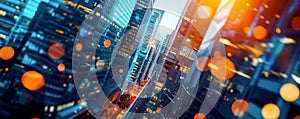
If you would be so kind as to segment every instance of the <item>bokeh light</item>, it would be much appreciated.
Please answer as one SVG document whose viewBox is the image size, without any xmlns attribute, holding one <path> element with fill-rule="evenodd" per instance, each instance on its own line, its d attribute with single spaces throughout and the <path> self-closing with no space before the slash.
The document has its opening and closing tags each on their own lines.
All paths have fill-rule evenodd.
<svg viewBox="0 0 300 119">
<path fill-rule="evenodd" d="M 248 102 L 242 99 L 237 99 L 239 100 L 235 100 L 231 107 L 231 109 L 234 115 L 240 117 L 244 116 L 247 112 L 249 108 Z"/>
<path fill-rule="evenodd" d="M 57 67 L 58 71 L 63 72 L 65 69 L 65 65 L 62 63 L 60 63 L 60 65 L 59 63 Z"/>
<path fill-rule="evenodd" d="M 300 30 L 300 17 L 296 16 L 298 17 L 294 17 L 291 21 L 291 25 L 294 30 Z"/>
<path fill-rule="evenodd" d="M 205 56 L 198 58 L 196 66 L 198 70 L 203 71 L 208 71 L 209 70 L 208 63 L 210 62 L 210 58 Z"/>
<path fill-rule="evenodd" d="M 213 58 L 209 64 L 210 72 L 217 78 L 221 80 L 226 80 L 233 77 L 234 75 L 235 67 L 233 62 L 229 59 L 223 56 L 218 56 L 218 54 L 216 54 L 218 58 Z"/>
<path fill-rule="evenodd" d="M 194 119 L 206 119 L 206 115 L 202 113 L 198 113 L 194 115 Z"/>
<path fill-rule="evenodd" d="M 122 69 L 121 67 L 119 70 L 119 73 L 123 73 L 124 71 L 123 67 Z"/>
<path fill-rule="evenodd" d="M 284 100 L 288 102 L 292 102 L 298 99 L 299 97 L 299 89 L 296 85 L 289 83 L 285 84 L 280 88 L 280 95 Z"/>
<path fill-rule="evenodd" d="M 107 48 L 109 48 L 111 45 L 111 41 L 109 40 L 105 40 L 104 42 L 104 46 Z"/>
<path fill-rule="evenodd" d="M 280 28 L 276 28 L 276 33 L 280 34 L 281 33 L 281 29 Z"/>
<path fill-rule="evenodd" d="M 258 40 L 263 40 L 267 35 L 267 31 L 265 27 L 261 26 L 256 26 L 253 31 L 253 35 L 255 39 L 256 38 Z"/>
<path fill-rule="evenodd" d="M 243 31 L 245 34 L 249 34 L 251 29 L 249 28 L 251 27 L 244 27 Z"/>
<path fill-rule="evenodd" d="M 14 57 L 15 51 L 11 46 L 5 46 L 1 48 L 0 51 L 0 58 L 4 60 L 9 60 Z"/>
<path fill-rule="evenodd" d="M 83 48 L 82 44 L 81 43 L 77 43 L 75 46 L 75 48 L 77 51 L 81 51 Z"/>
<path fill-rule="evenodd" d="M 43 75 L 35 71 L 29 71 L 25 73 L 24 73 L 22 77 L 21 78 L 22 85 L 29 90 L 33 91 L 38 90 L 43 87 L 45 83 L 45 79 L 44 79 Z"/>
<path fill-rule="evenodd" d="M 280 110 L 278 106 L 272 103 L 268 103 L 270 104 L 267 104 L 263 107 L 261 111 L 262 115 L 265 119 L 277 119 L 280 115 Z"/>
<path fill-rule="evenodd" d="M 50 46 L 48 50 L 48 54 L 51 58 L 55 59 L 59 59 L 63 57 L 65 53 L 65 49 L 60 45 L 58 43 L 54 43 L 56 44 L 53 44 Z"/>
<path fill-rule="evenodd" d="M 104 68 L 105 64 L 106 63 L 102 60 L 98 60 L 96 63 L 96 68 L 100 69 Z"/>
</svg>

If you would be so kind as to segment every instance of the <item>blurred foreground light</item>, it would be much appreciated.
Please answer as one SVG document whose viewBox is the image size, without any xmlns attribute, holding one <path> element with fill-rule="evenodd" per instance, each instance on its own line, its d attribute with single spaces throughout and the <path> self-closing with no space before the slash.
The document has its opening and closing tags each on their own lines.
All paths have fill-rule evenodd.
<svg viewBox="0 0 300 119">
<path fill-rule="evenodd" d="M 48 50 L 48 54 L 51 58 L 55 59 L 59 59 L 63 57 L 64 56 L 65 50 L 62 46 L 57 43 L 54 43 L 56 44 L 52 44 L 49 48 Z"/>
<path fill-rule="evenodd" d="M 296 41 L 294 39 L 290 38 L 281 38 L 280 41 L 285 44 L 296 44 Z"/>
<path fill-rule="evenodd" d="M 262 115 L 265 119 L 277 119 L 280 115 L 280 110 L 278 106 L 274 104 L 270 103 L 268 104 L 267 104 L 263 107 L 261 111 Z"/>
<path fill-rule="evenodd" d="M 294 17 L 291 21 L 291 25 L 294 30 L 300 30 L 300 17 L 296 16 L 298 17 Z"/>
<path fill-rule="evenodd" d="M 240 117 L 244 116 L 248 111 L 249 107 L 248 102 L 244 100 L 240 99 L 235 101 L 234 102 L 232 105 L 231 109 L 234 115 Z"/>
<path fill-rule="evenodd" d="M 292 102 L 298 99 L 299 97 L 299 89 L 296 85 L 289 83 L 285 84 L 280 88 L 280 95 L 284 100 L 288 102 Z"/>
<path fill-rule="evenodd" d="M 255 39 L 256 38 L 258 40 L 263 40 L 267 35 L 267 31 L 265 27 L 261 26 L 256 26 L 253 31 L 253 35 Z"/>
<path fill-rule="evenodd" d="M 98 60 L 96 63 L 96 68 L 100 69 L 104 68 L 105 64 L 106 63 L 102 60 Z"/>
<path fill-rule="evenodd" d="M 107 40 L 104 41 L 104 45 L 107 49 L 108 48 L 111 46 L 111 41 L 107 39 Z"/>
<path fill-rule="evenodd" d="M 194 119 L 206 119 L 206 115 L 202 113 L 198 113 L 194 115 Z"/>
<path fill-rule="evenodd" d="M 245 34 L 249 34 L 251 29 L 249 28 L 251 27 L 244 27 L 243 31 Z"/>
<path fill-rule="evenodd" d="M 77 51 L 81 51 L 83 48 L 82 44 L 81 43 L 77 43 L 75 46 L 75 48 Z"/>
<path fill-rule="evenodd" d="M 281 29 L 280 28 L 276 28 L 276 33 L 280 34 L 281 33 Z"/>
<path fill-rule="evenodd" d="M 15 54 L 15 50 L 10 46 L 5 46 L 1 48 L 0 51 L 0 58 L 4 60 L 11 60 L 9 59 L 13 58 L 14 54 Z"/>
<path fill-rule="evenodd" d="M 294 74 L 291 75 L 291 76 L 293 80 L 297 82 L 299 85 L 300 83 L 300 77 Z"/>
<path fill-rule="evenodd" d="M 63 72 L 65 69 L 65 65 L 62 63 L 60 63 L 60 65 L 59 63 L 57 67 L 58 71 Z"/>
<path fill-rule="evenodd" d="M 233 77 L 235 73 L 235 68 L 234 64 L 231 60 L 224 56 L 223 57 L 219 51 L 218 51 L 214 53 L 214 57 L 208 65 L 210 69 L 210 72 L 218 79 L 222 80 L 226 80 Z"/>
<path fill-rule="evenodd" d="M 35 71 L 29 71 L 25 73 L 24 73 L 21 79 L 22 85 L 29 90 L 33 91 L 38 90 L 43 87 L 45 83 L 45 79 L 44 79 L 43 75 Z"/>
<path fill-rule="evenodd" d="M 224 38 L 221 38 L 220 37 L 219 42 L 232 47 L 237 49 L 238 47 L 229 40 Z"/>
</svg>

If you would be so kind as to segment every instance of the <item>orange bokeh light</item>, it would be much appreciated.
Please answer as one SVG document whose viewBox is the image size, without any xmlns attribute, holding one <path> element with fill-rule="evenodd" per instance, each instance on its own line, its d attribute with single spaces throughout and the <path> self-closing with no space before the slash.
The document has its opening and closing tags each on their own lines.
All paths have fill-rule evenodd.
<svg viewBox="0 0 300 119">
<path fill-rule="evenodd" d="M 75 48 L 77 51 L 81 51 L 83 48 L 82 44 L 81 43 L 77 43 L 75 46 Z"/>
<path fill-rule="evenodd" d="M 296 85 L 289 83 L 286 84 L 284 84 L 280 89 L 280 95 L 284 100 L 288 102 L 292 102 L 298 99 L 299 97 L 299 92 L 300 94 L 299 89 Z"/>
<path fill-rule="evenodd" d="M 208 63 L 210 62 L 210 58 L 205 56 L 203 57 L 198 58 L 196 65 L 197 69 L 201 71 L 205 71 L 209 70 Z"/>
<path fill-rule="evenodd" d="M 51 58 L 55 59 L 59 59 L 63 57 L 64 56 L 65 50 L 62 46 L 57 43 L 54 43 L 56 44 L 52 44 L 49 48 L 48 50 L 48 54 Z"/>
<path fill-rule="evenodd" d="M 280 110 L 277 105 L 270 103 L 268 104 L 267 104 L 263 107 L 261 111 L 262 115 L 265 119 L 276 119 L 278 118 L 280 114 Z"/>
<path fill-rule="evenodd" d="M 63 72 L 65 69 L 65 65 L 62 63 L 60 63 L 60 65 L 59 63 L 57 67 L 58 71 Z"/>
<path fill-rule="evenodd" d="M 14 57 L 15 51 L 11 46 L 5 46 L 1 48 L 0 51 L 0 58 L 4 60 L 9 60 Z"/>
<path fill-rule="evenodd" d="M 298 17 L 294 17 L 291 21 L 291 25 L 294 30 L 300 30 L 300 17 L 296 16 Z"/>
<path fill-rule="evenodd" d="M 96 63 L 96 68 L 100 68 L 98 69 L 104 68 L 105 64 L 106 63 L 102 60 L 98 60 Z"/>
<path fill-rule="evenodd" d="M 206 119 L 206 115 L 202 113 L 198 113 L 194 115 L 194 119 Z"/>
<path fill-rule="evenodd" d="M 22 85 L 29 90 L 33 91 L 38 90 L 43 87 L 45 83 L 45 79 L 44 79 L 43 75 L 35 71 L 29 71 L 25 73 L 24 73 L 22 77 L 21 78 Z"/>
<path fill-rule="evenodd" d="M 243 31 L 245 34 L 249 34 L 250 32 L 250 27 L 244 27 Z"/>
<path fill-rule="evenodd" d="M 109 40 L 105 40 L 104 42 L 104 46 L 107 48 L 109 48 L 111 45 L 111 41 Z"/>
<path fill-rule="evenodd" d="M 125 70 L 121 68 L 120 70 L 119 68 L 119 73 L 123 73 L 124 71 Z"/>
<path fill-rule="evenodd" d="M 263 40 L 267 35 L 267 31 L 265 27 L 261 26 L 256 26 L 253 31 L 253 35 L 255 39 L 256 38 L 258 40 Z"/>
<path fill-rule="evenodd" d="M 229 59 L 223 56 L 220 57 L 222 58 L 215 59 L 217 58 L 213 58 L 209 64 L 210 72 L 217 78 L 221 80 L 226 80 L 233 77 L 234 75 L 235 67 L 233 62 Z"/>
<path fill-rule="evenodd" d="M 244 100 L 240 99 L 239 100 L 235 100 L 233 104 L 232 105 L 231 109 L 234 115 L 240 117 L 244 116 L 247 112 L 249 108 L 248 102 Z"/>
</svg>

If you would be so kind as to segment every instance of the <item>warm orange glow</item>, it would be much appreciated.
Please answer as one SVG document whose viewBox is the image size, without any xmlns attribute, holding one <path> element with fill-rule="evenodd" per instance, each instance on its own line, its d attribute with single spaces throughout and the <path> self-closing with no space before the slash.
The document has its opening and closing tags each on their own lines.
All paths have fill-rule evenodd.
<svg viewBox="0 0 300 119">
<path fill-rule="evenodd" d="M 281 15 L 277 14 L 274 16 L 278 19 L 281 17 L 279 16 Z"/>
<path fill-rule="evenodd" d="M 250 3 L 247 2 L 246 5 L 248 7 L 250 7 Z"/>
<path fill-rule="evenodd" d="M 119 73 L 123 73 L 124 70 L 121 68 L 120 70 L 119 68 Z"/>
<path fill-rule="evenodd" d="M 203 19 L 211 18 L 213 13 L 211 8 L 208 6 L 202 5 L 198 7 L 198 12 L 197 12 L 200 18 Z"/>
<path fill-rule="evenodd" d="M 102 60 L 98 60 L 96 63 L 96 67 L 102 69 L 100 68 L 104 68 L 105 64 L 106 63 Z"/>
<path fill-rule="evenodd" d="M 266 105 L 262 108 L 261 112 L 262 114 L 262 116 L 266 119 L 276 119 L 278 118 L 280 114 L 280 110 L 277 105 L 270 103 Z"/>
<path fill-rule="evenodd" d="M 267 36 L 267 32 L 266 28 L 265 28 L 262 26 L 256 26 L 253 31 L 253 34 L 254 38 L 259 39 L 257 40 L 262 40 Z"/>
<path fill-rule="evenodd" d="M 296 115 L 298 116 L 293 117 L 293 119 L 300 119 L 300 115 Z"/>
<path fill-rule="evenodd" d="M 294 17 L 291 21 L 291 25 L 294 30 L 300 30 L 300 17 L 296 16 L 298 17 Z"/>
<path fill-rule="evenodd" d="M 299 92 L 300 94 L 299 89 L 296 85 L 289 83 L 286 84 L 284 84 L 280 89 L 280 95 L 284 100 L 288 102 L 292 102 L 298 99 L 299 97 Z"/>
<path fill-rule="evenodd" d="M 57 67 L 58 71 L 63 72 L 65 69 L 65 65 L 62 63 L 60 63 Z"/>
<path fill-rule="evenodd" d="M 232 61 L 227 58 L 223 56 L 220 56 L 220 58 L 213 58 L 210 63 L 209 65 L 210 71 L 215 77 L 221 80 L 226 80 L 233 77 L 234 75 L 235 67 Z"/>
<path fill-rule="evenodd" d="M 194 119 L 206 119 L 206 115 L 202 113 L 198 113 L 194 115 Z"/>
<path fill-rule="evenodd" d="M 105 40 L 104 42 L 104 46 L 107 48 L 109 48 L 111 45 L 111 41 L 109 40 Z"/>
<path fill-rule="evenodd" d="M 77 51 L 81 51 L 83 48 L 82 44 L 81 43 L 77 43 L 75 46 L 75 48 Z"/>
<path fill-rule="evenodd" d="M 15 51 L 11 46 L 5 46 L 1 48 L 0 51 L 0 58 L 4 60 L 9 60 L 14 57 Z"/>
<path fill-rule="evenodd" d="M 256 57 L 258 57 L 262 55 L 264 53 L 258 49 L 255 48 L 248 45 L 246 45 L 242 47 L 245 47 L 243 49 L 251 51 Z"/>
<path fill-rule="evenodd" d="M 267 72 L 263 72 L 263 73 L 265 77 L 269 77 L 269 73 Z"/>
<path fill-rule="evenodd" d="M 280 34 L 281 33 L 281 29 L 280 28 L 276 28 L 276 33 Z"/>
<path fill-rule="evenodd" d="M 244 100 L 240 99 L 239 100 L 235 100 L 231 107 L 231 109 L 234 115 L 240 117 L 244 116 L 247 112 L 249 108 L 248 102 Z"/>
<path fill-rule="evenodd" d="M 21 78 L 22 85 L 29 90 L 33 91 L 38 90 L 43 87 L 45 83 L 45 79 L 44 79 L 43 75 L 35 71 L 29 71 L 25 73 L 24 73 L 22 77 Z"/>
<path fill-rule="evenodd" d="M 250 59 L 248 57 L 244 57 L 244 61 L 248 61 Z"/>
<path fill-rule="evenodd" d="M 210 58 L 205 56 L 198 58 L 196 66 L 198 70 L 203 71 L 208 71 L 209 70 L 208 63 L 210 62 Z"/>
<path fill-rule="evenodd" d="M 265 8 L 269 8 L 269 5 L 265 4 L 264 5 Z"/>
<path fill-rule="evenodd" d="M 227 55 L 228 57 L 232 57 L 232 54 L 228 52 Z"/>
<path fill-rule="evenodd" d="M 250 32 L 250 27 L 244 27 L 243 31 L 245 34 L 249 34 Z"/>
<path fill-rule="evenodd" d="M 64 56 L 65 50 L 62 46 L 57 43 L 54 43 L 56 44 L 52 44 L 49 48 L 48 50 L 48 54 L 51 58 L 55 59 L 59 59 L 63 57 Z"/>
<path fill-rule="evenodd" d="M 257 12 L 259 10 L 257 8 L 253 8 L 253 11 Z"/>
</svg>

